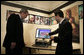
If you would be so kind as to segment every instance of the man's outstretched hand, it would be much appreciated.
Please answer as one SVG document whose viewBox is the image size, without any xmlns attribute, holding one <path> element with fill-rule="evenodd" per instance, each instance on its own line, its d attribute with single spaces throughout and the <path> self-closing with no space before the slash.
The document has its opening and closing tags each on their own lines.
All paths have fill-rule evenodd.
<svg viewBox="0 0 84 55">
<path fill-rule="evenodd" d="M 50 39 L 53 40 L 54 40 L 54 36 L 51 36 Z"/>
<path fill-rule="evenodd" d="M 53 40 L 54 38 L 54 36 L 51 36 L 50 39 Z M 48 34 L 50 33 L 46 33 L 46 36 L 50 35 Z"/>
</svg>

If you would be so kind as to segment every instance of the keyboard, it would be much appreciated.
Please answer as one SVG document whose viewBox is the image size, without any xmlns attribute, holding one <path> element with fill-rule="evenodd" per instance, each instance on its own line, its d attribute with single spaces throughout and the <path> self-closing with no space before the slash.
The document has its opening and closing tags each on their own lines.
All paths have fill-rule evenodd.
<svg viewBox="0 0 84 55">
<path fill-rule="evenodd" d="M 49 47 L 45 45 L 38 45 L 35 44 L 31 46 L 38 47 Z"/>
</svg>

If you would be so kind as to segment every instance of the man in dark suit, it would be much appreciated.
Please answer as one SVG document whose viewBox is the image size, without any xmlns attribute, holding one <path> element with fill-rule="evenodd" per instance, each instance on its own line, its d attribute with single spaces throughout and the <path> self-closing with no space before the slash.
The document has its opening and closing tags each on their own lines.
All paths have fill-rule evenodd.
<svg viewBox="0 0 84 55">
<path fill-rule="evenodd" d="M 6 31 L 6 35 L 4 40 L 3 45 L 4 46 L 6 50 L 6 54 L 22 54 L 22 48 L 26 45 L 24 44 L 23 31 L 23 26 L 22 19 L 25 19 L 27 17 L 28 13 L 27 9 L 21 9 L 20 14 L 19 15 L 15 14 L 11 14 L 8 19 L 7 24 Z"/>
<path fill-rule="evenodd" d="M 69 24 L 68 20 L 64 19 L 64 15 L 62 11 L 61 10 L 57 10 L 57 12 L 55 12 L 55 17 L 57 22 L 59 22 L 59 28 L 56 30 L 50 33 L 45 34 L 48 35 L 50 35 L 52 37 L 51 38 L 51 40 L 54 40 L 54 42 L 57 42 L 56 54 L 72 54 L 72 27 L 70 23 Z M 58 37 L 54 37 L 52 36 L 51 35 L 57 34 L 58 33 L 59 34 Z"/>
</svg>

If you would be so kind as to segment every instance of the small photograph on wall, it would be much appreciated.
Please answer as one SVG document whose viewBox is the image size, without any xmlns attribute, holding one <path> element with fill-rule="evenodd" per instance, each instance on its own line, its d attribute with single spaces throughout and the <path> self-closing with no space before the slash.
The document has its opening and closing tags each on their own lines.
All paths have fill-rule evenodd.
<svg viewBox="0 0 84 55">
<path fill-rule="evenodd" d="M 35 24 L 35 16 L 33 15 L 29 15 L 28 23 Z"/>
<path fill-rule="evenodd" d="M 47 16 L 46 21 L 45 25 L 46 23 L 46 25 L 50 25 L 50 20 Z"/>
<path fill-rule="evenodd" d="M 35 16 L 35 24 L 40 24 L 40 18 L 42 17 L 38 16 Z"/>
<path fill-rule="evenodd" d="M 24 23 L 28 23 L 29 19 L 29 14 L 23 21 Z"/>
<path fill-rule="evenodd" d="M 43 20 L 45 26 L 47 23 L 47 21 L 46 17 L 43 17 Z"/>
<path fill-rule="evenodd" d="M 78 7 L 79 19 L 83 19 L 83 5 L 84 4 L 78 6 Z"/>
<path fill-rule="evenodd" d="M 51 26 L 52 24 L 52 17 L 49 17 L 50 23 Z"/>
<path fill-rule="evenodd" d="M 44 25 L 43 17 L 40 17 L 40 24 L 43 25 Z"/>
<path fill-rule="evenodd" d="M 57 22 L 54 15 L 51 19 L 52 21 L 52 25 L 56 25 L 57 23 Z"/>
</svg>

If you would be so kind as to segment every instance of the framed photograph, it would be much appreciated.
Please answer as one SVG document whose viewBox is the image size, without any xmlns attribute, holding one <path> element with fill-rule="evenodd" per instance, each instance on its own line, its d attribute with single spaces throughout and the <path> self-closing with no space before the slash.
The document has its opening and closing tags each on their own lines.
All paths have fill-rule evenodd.
<svg viewBox="0 0 84 55">
<path fill-rule="evenodd" d="M 40 24 L 43 25 L 44 25 L 43 17 L 40 17 Z"/>
<path fill-rule="evenodd" d="M 78 6 L 78 14 L 79 12 L 78 16 L 79 14 L 79 19 L 83 19 L 83 5 L 84 4 Z"/>
<path fill-rule="evenodd" d="M 42 17 L 38 16 L 35 16 L 35 24 L 40 24 L 40 18 Z"/>
<path fill-rule="evenodd" d="M 44 25 L 46 24 L 46 19 L 47 18 L 43 17 L 42 16 Z"/>
<path fill-rule="evenodd" d="M 50 21 L 49 17 L 46 17 L 46 22 L 45 23 L 46 25 L 50 25 Z"/>
<path fill-rule="evenodd" d="M 35 16 L 30 14 L 29 16 L 28 23 L 35 24 Z"/>
<path fill-rule="evenodd" d="M 23 21 L 24 23 L 28 23 L 29 19 L 29 14 Z"/>
<path fill-rule="evenodd" d="M 57 24 L 57 21 L 55 20 L 55 16 L 52 16 L 51 19 L 51 23 L 52 25 Z"/>
</svg>

